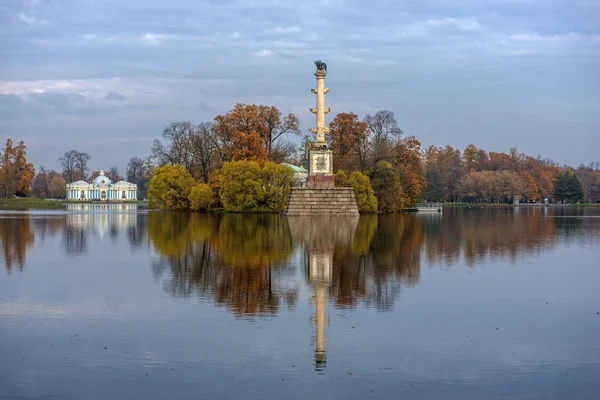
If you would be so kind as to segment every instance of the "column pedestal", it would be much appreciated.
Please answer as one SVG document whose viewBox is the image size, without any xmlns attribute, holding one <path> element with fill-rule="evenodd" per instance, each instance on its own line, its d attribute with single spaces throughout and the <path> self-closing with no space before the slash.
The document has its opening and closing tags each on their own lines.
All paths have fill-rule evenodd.
<svg viewBox="0 0 600 400">
<path fill-rule="evenodd" d="M 307 179 L 307 187 L 310 189 L 330 189 L 335 187 L 335 181 L 333 175 L 333 165 L 332 152 L 329 150 L 312 150 L 310 153 L 310 162 L 309 175 Z"/>
</svg>

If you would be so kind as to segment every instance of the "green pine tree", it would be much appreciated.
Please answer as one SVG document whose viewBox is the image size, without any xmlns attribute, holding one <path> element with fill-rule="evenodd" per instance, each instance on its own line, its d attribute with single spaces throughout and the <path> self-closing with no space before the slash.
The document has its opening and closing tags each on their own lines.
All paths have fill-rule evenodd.
<svg viewBox="0 0 600 400">
<path fill-rule="evenodd" d="M 424 192 L 424 196 L 426 201 L 431 202 L 438 202 L 442 200 L 443 193 L 442 190 L 440 178 L 440 175 L 436 168 L 429 166 L 427 169 L 425 176 L 426 182 L 426 186 Z"/>
<path fill-rule="evenodd" d="M 556 201 L 574 203 L 583 201 L 584 195 L 582 186 L 577 176 L 569 171 L 565 171 L 558 175 L 554 183 L 554 187 L 553 196 Z"/>
<path fill-rule="evenodd" d="M 571 201 L 574 203 L 579 202 L 583 202 L 584 198 L 584 194 L 582 185 L 579 179 L 576 174 L 571 174 L 571 176 L 569 182 L 569 187 L 571 195 Z"/>
</svg>

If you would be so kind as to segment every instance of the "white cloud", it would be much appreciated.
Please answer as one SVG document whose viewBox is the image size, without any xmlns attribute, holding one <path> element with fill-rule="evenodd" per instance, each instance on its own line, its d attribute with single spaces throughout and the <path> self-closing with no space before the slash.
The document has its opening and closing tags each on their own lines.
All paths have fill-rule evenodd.
<svg viewBox="0 0 600 400">
<path fill-rule="evenodd" d="M 36 19 L 34 17 L 26 15 L 27 14 L 20 13 L 17 17 L 19 21 L 28 25 L 31 25 L 35 23 L 36 21 Z"/>
<path fill-rule="evenodd" d="M 158 34 L 148 33 L 146 33 L 141 36 L 141 40 L 145 43 L 149 45 L 160 45 L 162 41 L 168 38 L 168 35 Z"/>
<path fill-rule="evenodd" d="M 23 13 L 19 13 L 17 16 L 18 21 L 24 24 L 29 26 L 44 25 L 48 23 L 49 22 L 45 20 L 39 19 L 29 14 Z"/>
<path fill-rule="evenodd" d="M 300 27 L 296 26 L 282 27 L 279 26 L 274 28 L 267 31 L 267 33 L 272 34 L 289 34 L 302 32 L 302 30 Z"/>
<path fill-rule="evenodd" d="M 255 52 L 254 55 L 258 57 L 267 57 L 271 55 L 272 53 L 271 51 L 266 49 L 262 49 L 262 50 Z"/>
<path fill-rule="evenodd" d="M 444 18 L 442 19 L 432 19 L 424 21 L 419 21 L 399 28 L 399 32 L 401 36 L 410 37 L 423 37 L 434 36 L 442 34 L 463 33 L 474 33 L 481 30 L 482 27 L 477 20 L 466 18 Z"/>
</svg>

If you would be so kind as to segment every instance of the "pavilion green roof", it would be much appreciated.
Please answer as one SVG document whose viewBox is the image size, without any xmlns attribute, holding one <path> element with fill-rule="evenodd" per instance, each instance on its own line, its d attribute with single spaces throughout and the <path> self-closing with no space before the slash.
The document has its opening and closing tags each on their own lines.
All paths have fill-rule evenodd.
<svg viewBox="0 0 600 400">
<path fill-rule="evenodd" d="M 283 165 L 287 166 L 293 170 L 295 172 L 309 173 L 308 172 L 308 170 L 302 167 L 287 163 L 281 163 L 281 165 Z"/>
</svg>

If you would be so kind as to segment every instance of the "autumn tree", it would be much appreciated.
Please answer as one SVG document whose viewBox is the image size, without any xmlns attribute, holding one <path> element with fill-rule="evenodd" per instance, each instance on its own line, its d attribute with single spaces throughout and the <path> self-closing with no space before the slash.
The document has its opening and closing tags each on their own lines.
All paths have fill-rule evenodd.
<svg viewBox="0 0 600 400">
<path fill-rule="evenodd" d="M 220 165 L 220 161 L 218 153 L 218 144 L 215 135 L 213 122 L 206 122 L 198 125 L 195 134 L 192 136 L 191 141 L 194 157 L 194 161 L 196 174 L 194 175 L 203 180 L 203 182 L 207 183 L 211 172 Z"/>
<path fill-rule="evenodd" d="M 381 212 L 395 212 L 401 210 L 403 207 L 403 195 L 400 180 L 400 175 L 397 169 L 394 168 L 391 163 L 381 160 L 376 165 L 370 176 L 370 182 L 377 200 L 378 206 L 378 210 Z"/>
<path fill-rule="evenodd" d="M 26 146 L 22 140 L 14 147 L 12 139 L 7 139 L 4 149 L 0 151 L 0 194 L 5 197 L 17 195 L 22 196 L 28 195 L 31 189 L 30 184 L 35 175 L 35 169 L 32 163 L 27 163 L 26 152 Z"/>
<path fill-rule="evenodd" d="M 521 196 L 525 188 L 525 185 L 521 177 L 516 172 L 506 171 L 491 171 L 473 172 L 465 176 L 461 181 L 461 190 L 463 195 L 475 202 L 496 203 L 504 203 L 509 202 L 517 196 Z"/>
<path fill-rule="evenodd" d="M 280 138 L 286 134 L 300 134 L 298 119 L 293 114 L 283 117 L 280 111 L 275 106 L 238 104 L 232 110 L 225 114 L 216 116 L 214 120 L 214 130 L 222 160 L 227 161 L 243 159 L 247 158 L 260 162 L 273 157 L 276 151 L 280 155 L 287 146 L 280 144 Z"/>
<path fill-rule="evenodd" d="M 393 112 L 385 110 L 380 110 L 373 115 L 367 114 L 364 119 L 370 134 L 370 149 L 371 169 L 381 160 L 389 160 L 392 155 L 391 150 L 394 140 L 398 139 L 403 133 L 398 125 Z"/>
<path fill-rule="evenodd" d="M 192 187 L 189 197 L 190 205 L 190 210 L 195 211 L 206 211 L 214 205 L 215 201 L 215 195 L 211 187 L 207 184 L 203 183 L 200 183 Z"/>
<path fill-rule="evenodd" d="M 359 120 L 357 115 L 353 113 L 339 113 L 329 125 L 330 132 L 327 137 L 328 143 L 335 156 L 333 160 L 335 170 L 341 169 L 347 172 L 358 170 L 363 172 L 367 170 L 369 146 L 367 138 L 368 136 L 368 127 L 366 123 Z"/>
<path fill-rule="evenodd" d="M 369 177 L 363 174 L 359 171 L 353 171 L 348 177 L 343 170 L 338 170 L 334 175 L 336 187 L 352 187 L 354 190 L 354 194 L 358 210 L 361 213 L 373 213 L 378 211 L 378 201 L 371 184 Z"/>
<path fill-rule="evenodd" d="M 258 162 L 249 160 L 226 162 L 221 170 L 219 193 L 221 201 L 226 211 L 284 211 L 293 176 L 293 171 L 285 166 L 269 162 L 261 166 Z"/>
<path fill-rule="evenodd" d="M 32 196 L 40 198 L 45 198 L 49 196 L 49 189 L 50 179 L 49 172 L 44 166 L 40 166 L 38 173 L 34 177 L 31 182 L 31 192 Z"/>
<path fill-rule="evenodd" d="M 127 165 L 126 170 L 126 180 L 131 183 L 138 184 L 142 181 L 144 174 L 144 160 L 139 157 L 131 157 Z"/>
<path fill-rule="evenodd" d="M 126 180 L 137 185 L 138 195 L 139 198 L 145 198 L 148 185 L 153 173 L 154 167 L 150 157 L 146 159 L 138 157 L 131 157 L 126 168 Z"/>
<path fill-rule="evenodd" d="M 284 146 L 277 146 L 279 143 L 279 139 L 285 134 L 291 134 L 300 135 L 299 122 L 296 116 L 291 113 L 286 116 L 283 116 L 277 107 L 272 106 L 260 105 L 258 108 L 258 117 L 263 120 L 264 130 L 259 131 L 265 143 L 268 159 L 273 160 L 273 150 L 275 149 L 281 151 Z"/>
<path fill-rule="evenodd" d="M 114 166 L 111 166 L 109 169 L 108 174 L 109 178 L 114 182 L 117 182 L 122 180 L 122 178 L 120 175 L 118 167 Z"/>
<path fill-rule="evenodd" d="M 456 201 L 459 197 L 459 183 L 464 173 L 464 168 L 462 162 L 460 151 L 449 145 L 443 148 L 441 147 L 431 146 L 425 150 L 426 164 L 436 169 L 439 175 L 443 198 L 448 201 Z"/>
<path fill-rule="evenodd" d="M 87 153 L 76 150 L 71 150 L 66 152 L 63 156 L 59 158 L 60 163 L 63 173 L 64 178 L 70 183 L 79 180 L 86 180 L 89 169 L 87 164 L 91 156 Z"/>
<path fill-rule="evenodd" d="M 59 173 L 53 173 L 51 177 L 49 185 L 49 194 L 51 198 L 64 198 L 66 193 L 66 181 Z"/>
<path fill-rule="evenodd" d="M 265 162 L 267 158 L 267 153 L 264 148 L 264 144 L 258 133 L 254 131 L 249 132 L 238 132 L 238 134 L 233 136 L 230 149 L 231 159 L 232 161 L 243 160 L 255 161 L 261 164 Z"/>
<path fill-rule="evenodd" d="M 85 152 L 77 152 L 75 156 L 75 169 L 78 174 L 79 178 L 85 180 L 89 171 L 87 163 L 91 159 L 91 155 Z"/>
<path fill-rule="evenodd" d="M 477 147 L 471 144 L 464 149 L 463 154 L 463 159 L 466 173 L 475 172 L 480 171 L 486 168 L 487 160 L 487 154 L 483 150 L 479 150 Z"/>
<path fill-rule="evenodd" d="M 399 170 L 401 183 L 404 196 L 404 206 L 414 206 L 421 196 L 425 183 L 421 153 L 421 142 L 417 140 L 414 136 L 409 136 L 396 141 L 392 149 L 394 158 L 393 165 Z"/>
<path fill-rule="evenodd" d="M 153 159 L 161 166 L 168 165 L 174 166 L 179 165 L 183 166 L 190 174 L 193 174 L 194 168 L 194 156 L 192 146 L 192 138 L 195 133 L 195 126 L 189 121 L 173 122 L 163 130 L 162 135 L 165 143 L 157 139 L 153 142 L 151 151 Z"/>
<path fill-rule="evenodd" d="M 196 182 L 189 172 L 183 166 L 177 165 L 173 166 L 169 165 L 159 167 L 155 170 L 149 185 L 148 192 L 149 206 L 153 208 L 158 208 L 168 210 L 182 211 L 190 209 L 190 203 L 189 196 L 192 189 Z"/>
<path fill-rule="evenodd" d="M 63 171 L 64 176 L 68 183 L 71 183 L 75 181 L 76 171 L 76 158 L 77 150 L 71 150 L 66 152 L 63 156 L 59 158 L 60 164 Z"/>
<path fill-rule="evenodd" d="M 584 197 L 585 201 L 590 202 L 600 202 L 600 163 L 591 163 L 587 166 L 581 165 L 577 168 L 576 173 L 583 187 L 584 193 Z"/>
</svg>

